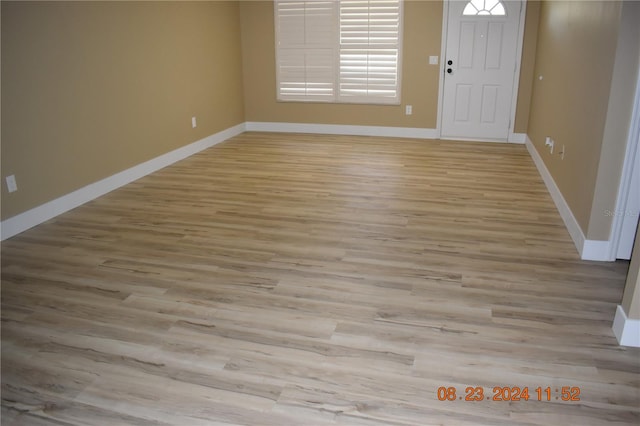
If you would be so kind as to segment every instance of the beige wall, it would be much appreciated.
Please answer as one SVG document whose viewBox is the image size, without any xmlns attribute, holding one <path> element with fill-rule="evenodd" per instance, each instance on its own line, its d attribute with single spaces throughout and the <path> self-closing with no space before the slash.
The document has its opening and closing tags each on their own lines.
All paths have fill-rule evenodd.
<svg viewBox="0 0 640 426">
<path fill-rule="evenodd" d="M 130 167 L 244 121 L 238 7 L 236 2 L 76 2 L 3 2 L 1 27 L 2 81 L 2 177 L 15 173 L 19 190 L 9 195 L 3 181 L 1 216 L 3 220 Z M 198 128 L 191 129 L 191 116 L 197 116 Z"/>
<path fill-rule="evenodd" d="M 588 231 L 595 191 L 608 107 L 621 11 L 621 3 L 611 1 L 547 1 L 541 3 L 535 71 L 528 134 L 544 161 L 587 238 L 593 237 Z M 552 156 L 544 146 L 546 135 L 555 139 L 556 148 Z M 565 159 L 561 160 L 559 153 L 563 144 L 566 148 Z M 617 185 L 607 190 L 616 191 Z M 536 76 L 544 76 L 542 81 Z"/>
<path fill-rule="evenodd" d="M 440 55 L 442 24 L 442 1 L 406 1 L 404 7 L 404 27 L 401 105 L 386 106 L 280 102 L 276 101 L 275 51 L 273 3 L 269 1 L 242 1 L 241 5 L 242 37 L 245 95 L 245 108 L 247 121 L 369 125 L 404 127 L 435 128 L 437 119 L 439 66 L 428 64 L 428 56 Z M 413 115 L 406 116 L 403 109 L 406 104 L 413 105 Z"/>
</svg>

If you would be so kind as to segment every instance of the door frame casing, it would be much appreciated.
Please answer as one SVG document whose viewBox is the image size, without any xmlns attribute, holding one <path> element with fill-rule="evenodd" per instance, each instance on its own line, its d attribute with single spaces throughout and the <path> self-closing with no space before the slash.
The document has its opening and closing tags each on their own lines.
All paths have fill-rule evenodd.
<svg viewBox="0 0 640 426">
<path fill-rule="evenodd" d="M 523 47 L 527 0 L 515 0 L 520 2 L 521 4 L 516 45 L 516 60 L 515 73 L 513 81 L 512 95 L 510 111 L 510 121 L 507 140 L 501 139 L 472 138 L 471 141 L 486 142 L 498 142 L 521 143 L 525 142 L 525 134 L 516 134 L 514 131 L 518 94 Z M 444 75 L 445 71 L 449 10 L 450 0 L 443 0 L 443 16 L 441 42 L 438 100 L 436 132 L 438 139 L 450 139 L 442 136 L 442 111 L 444 95 Z M 464 138 L 450 138 L 457 140 L 467 140 Z"/>
<path fill-rule="evenodd" d="M 640 166 L 640 129 L 640 69 L 638 72 L 632 115 L 630 121 L 624 159 L 623 163 L 614 212 L 611 230 L 611 233 L 608 250 L 608 260 L 615 261 L 618 257 L 621 235 L 627 209 L 627 203 L 632 191 L 638 190 L 632 184 L 632 176 L 635 168 Z"/>
</svg>

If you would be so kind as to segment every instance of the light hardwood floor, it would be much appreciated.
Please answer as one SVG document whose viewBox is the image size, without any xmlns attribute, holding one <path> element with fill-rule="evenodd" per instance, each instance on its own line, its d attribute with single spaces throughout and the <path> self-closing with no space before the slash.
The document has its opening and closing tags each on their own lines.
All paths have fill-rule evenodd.
<svg viewBox="0 0 640 426">
<path fill-rule="evenodd" d="M 381 138 L 247 133 L 142 179 L 2 243 L 2 425 L 104 425 L 127 424 L 218 425 L 634 425 L 640 424 L 640 350 L 618 346 L 611 330 L 615 309 L 621 298 L 628 263 L 582 262 L 524 146 Z M 494 387 L 529 387 L 529 401 L 438 401 L 438 387 L 456 387 L 462 397 L 467 386 L 482 387 L 490 398 Z M 580 402 L 557 399 L 563 386 L 580 388 Z M 551 388 L 551 401 L 537 401 L 536 387 Z"/>
</svg>

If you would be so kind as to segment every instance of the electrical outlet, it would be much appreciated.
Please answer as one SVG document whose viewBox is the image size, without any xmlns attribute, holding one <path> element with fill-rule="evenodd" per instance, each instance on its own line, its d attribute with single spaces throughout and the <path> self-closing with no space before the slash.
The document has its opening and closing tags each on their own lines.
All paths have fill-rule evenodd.
<svg viewBox="0 0 640 426">
<path fill-rule="evenodd" d="M 17 185 L 15 175 L 11 175 L 6 177 L 6 181 L 8 192 L 11 193 L 17 191 Z"/>
<path fill-rule="evenodd" d="M 412 115 L 412 105 L 406 105 L 405 110 L 405 114 L 408 115 Z"/>
<path fill-rule="evenodd" d="M 197 123 L 195 115 L 193 118 L 192 116 L 191 122 L 192 128 L 196 128 L 197 127 Z"/>
<path fill-rule="evenodd" d="M 545 146 L 551 147 L 550 148 L 550 153 L 553 154 L 554 144 L 554 140 L 550 137 L 546 137 L 545 142 Z"/>
</svg>

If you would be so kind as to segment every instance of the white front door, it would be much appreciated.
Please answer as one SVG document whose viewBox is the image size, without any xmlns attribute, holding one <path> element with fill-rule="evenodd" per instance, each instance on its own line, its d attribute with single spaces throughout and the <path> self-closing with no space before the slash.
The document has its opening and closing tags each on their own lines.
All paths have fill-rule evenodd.
<svg viewBox="0 0 640 426">
<path fill-rule="evenodd" d="M 509 135 L 515 74 L 517 61 L 517 51 L 521 6 L 521 1 L 479 0 L 449 0 L 448 5 L 448 19 L 444 60 L 444 85 L 441 109 L 441 137 L 448 138 L 507 140 Z"/>
</svg>

